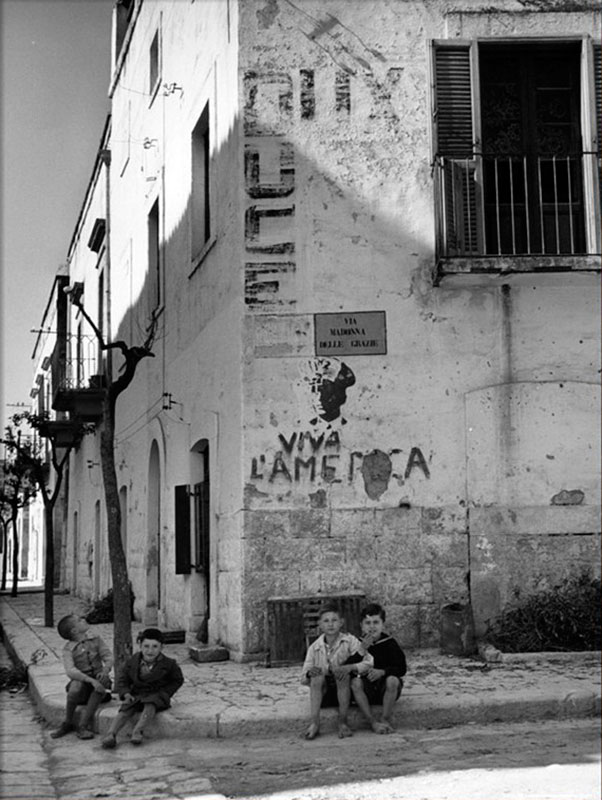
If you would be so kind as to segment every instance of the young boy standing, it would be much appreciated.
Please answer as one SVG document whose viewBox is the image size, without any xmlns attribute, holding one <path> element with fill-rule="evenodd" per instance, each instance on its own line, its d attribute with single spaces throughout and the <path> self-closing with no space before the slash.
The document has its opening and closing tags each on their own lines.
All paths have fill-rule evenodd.
<svg viewBox="0 0 602 800">
<path fill-rule="evenodd" d="M 361 642 L 364 653 L 368 653 L 373 658 L 373 665 L 367 672 L 352 679 L 351 687 L 355 701 L 375 732 L 382 734 L 390 733 L 394 730 L 391 719 L 394 705 L 401 693 L 403 683 L 402 679 L 407 670 L 405 654 L 395 639 L 384 631 L 386 616 L 385 611 L 381 605 L 375 603 L 367 606 L 361 611 L 360 617 L 363 636 Z M 382 718 L 379 723 L 372 714 L 371 705 L 382 704 Z"/>
<path fill-rule="evenodd" d="M 156 628 L 147 628 L 138 635 L 140 651 L 129 658 L 124 667 L 117 676 L 116 689 L 122 702 L 108 734 L 102 741 L 102 748 L 116 748 L 116 734 L 137 711 L 141 713 L 131 735 L 131 743 L 137 745 L 142 743 L 144 727 L 154 718 L 156 713 L 170 707 L 171 698 L 183 683 L 184 679 L 180 668 L 175 660 L 162 654 L 163 642 L 163 634 Z"/>
<path fill-rule="evenodd" d="M 303 666 L 301 682 L 310 687 L 311 722 L 305 735 L 305 739 L 314 739 L 320 733 L 320 707 L 338 706 L 339 712 L 338 734 L 341 739 L 352 735 L 348 722 L 348 712 L 350 700 L 350 673 L 363 674 L 372 664 L 372 657 L 363 651 L 360 641 L 353 635 L 342 631 L 343 619 L 336 604 L 326 604 L 320 609 L 319 626 L 322 633 L 308 649 Z M 356 663 L 348 664 L 349 657 L 357 656 Z"/>
<path fill-rule="evenodd" d="M 101 703 L 110 698 L 111 681 L 109 676 L 113 663 L 112 653 L 101 637 L 90 632 L 88 624 L 85 619 L 76 615 L 67 615 L 60 620 L 57 626 L 58 634 L 67 641 L 63 649 L 63 664 L 68 677 L 65 721 L 58 728 L 50 734 L 52 738 L 59 738 L 74 730 L 74 715 L 78 705 L 86 705 L 77 733 L 80 739 L 90 739 L 94 737 L 91 726 L 95 712 Z"/>
</svg>

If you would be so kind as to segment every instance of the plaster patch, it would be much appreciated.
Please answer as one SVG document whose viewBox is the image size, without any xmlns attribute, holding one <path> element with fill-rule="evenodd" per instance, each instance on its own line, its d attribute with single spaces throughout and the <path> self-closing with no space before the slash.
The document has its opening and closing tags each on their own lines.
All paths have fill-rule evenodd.
<svg viewBox="0 0 602 800">
<path fill-rule="evenodd" d="M 310 493 L 309 496 L 310 504 L 312 508 L 322 508 L 326 507 L 326 493 L 324 489 L 319 489 L 314 493 Z"/>
<path fill-rule="evenodd" d="M 268 0 L 263 9 L 259 9 L 256 13 L 259 29 L 268 29 L 273 25 L 280 12 L 277 0 Z"/>
<path fill-rule="evenodd" d="M 392 463 L 390 457 L 385 453 L 379 450 L 374 450 L 373 452 L 365 456 L 363 460 L 361 470 L 364 481 L 365 490 L 369 498 L 374 500 L 379 499 L 382 494 L 387 490 L 392 471 Z"/>
<path fill-rule="evenodd" d="M 583 490 L 567 490 L 563 489 L 551 498 L 551 505 L 579 505 L 583 503 L 585 496 Z"/>
</svg>

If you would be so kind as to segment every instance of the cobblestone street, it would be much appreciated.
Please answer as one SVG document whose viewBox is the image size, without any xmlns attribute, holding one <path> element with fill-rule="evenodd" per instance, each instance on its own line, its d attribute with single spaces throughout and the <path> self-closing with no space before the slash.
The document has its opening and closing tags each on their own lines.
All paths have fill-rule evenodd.
<svg viewBox="0 0 602 800">
<path fill-rule="evenodd" d="M 137 749 L 126 742 L 111 754 L 101 748 L 99 740 L 81 741 L 72 734 L 60 740 L 50 739 L 48 726 L 39 719 L 27 693 L 0 692 L 2 783 L 3 800 L 80 800 L 133 797 L 158 800 L 215 796 L 216 791 L 230 798 L 266 798 L 276 792 L 300 800 L 400 797 L 415 798 L 480 797 L 475 787 L 490 787 L 488 797 L 503 793 L 506 798 L 549 800 L 593 800 L 600 795 L 600 737 L 597 719 L 455 727 L 436 731 L 416 730 L 380 737 L 366 731 L 357 732 L 352 739 L 342 741 L 329 733 L 312 742 L 301 741 L 295 733 L 275 739 L 209 739 L 201 740 L 156 739 Z"/>
</svg>

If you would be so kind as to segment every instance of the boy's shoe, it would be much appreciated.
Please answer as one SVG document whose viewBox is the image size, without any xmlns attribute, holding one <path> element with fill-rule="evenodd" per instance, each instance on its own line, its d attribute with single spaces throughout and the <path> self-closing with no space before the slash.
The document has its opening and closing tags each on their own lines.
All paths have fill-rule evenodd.
<svg viewBox="0 0 602 800">
<path fill-rule="evenodd" d="M 109 734 L 101 740 L 101 746 L 106 749 L 112 749 L 116 747 L 116 738 L 114 734 Z"/>
<path fill-rule="evenodd" d="M 59 728 L 54 731 L 50 733 L 51 738 L 60 738 L 66 735 L 71 732 L 75 729 L 73 724 L 64 722 L 59 726 Z"/>
<path fill-rule="evenodd" d="M 131 735 L 131 743 L 137 745 L 141 744 L 143 741 L 143 735 L 142 731 L 140 731 L 134 730 Z"/>
<path fill-rule="evenodd" d="M 80 727 L 76 731 L 78 738 L 85 740 L 94 739 L 94 733 L 89 729 L 84 727 Z"/>
</svg>

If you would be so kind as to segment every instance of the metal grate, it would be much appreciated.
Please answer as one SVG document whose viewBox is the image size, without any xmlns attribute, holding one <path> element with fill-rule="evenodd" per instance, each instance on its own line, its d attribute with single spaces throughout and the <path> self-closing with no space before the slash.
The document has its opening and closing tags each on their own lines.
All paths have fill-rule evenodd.
<svg viewBox="0 0 602 800">
<path fill-rule="evenodd" d="M 308 646 L 319 635 L 318 622 L 320 608 L 324 603 L 333 602 L 337 604 L 345 620 L 344 629 L 353 633 L 360 632 L 360 611 L 365 602 L 365 595 L 361 593 L 345 592 L 337 594 L 296 597 L 274 597 L 267 600 L 266 624 L 268 643 L 266 662 L 268 666 L 280 666 L 302 662 Z"/>
</svg>

